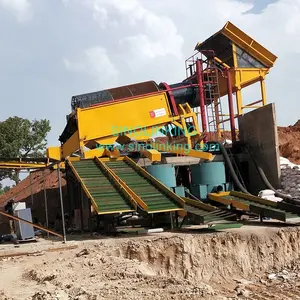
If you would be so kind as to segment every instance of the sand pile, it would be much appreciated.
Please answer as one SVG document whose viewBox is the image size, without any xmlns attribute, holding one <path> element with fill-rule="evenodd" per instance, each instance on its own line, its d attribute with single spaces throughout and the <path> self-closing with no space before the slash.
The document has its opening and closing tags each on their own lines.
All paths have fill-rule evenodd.
<svg viewBox="0 0 300 300">
<path fill-rule="evenodd" d="M 287 127 L 278 127 L 279 148 L 280 150 L 281 156 L 288 158 L 291 162 L 296 163 L 300 163 L 300 120 L 298 120 L 295 124 Z"/>
<path fill-rule="evenodd" d="M 39 256 L 22 257 L 2 260 L 0 276 L 5 276 L 5 280 L 0 280 L 0 290 L 10 299 L 52 299 L 68 300 L 129 299 L 152 299 L 170 300 L 175 299 L 193 299 L 220 300 L 239 299 L 240 295 L 251 295 L 246 299 L 262 299 L 255 295 L 270 295 L 266 299 L 288 299 L 296 299 L 299 294 L 300 270 L 299 258 L 300 240 L 300 231 L 296 228 L 279 229 L 271 228 L 244 227 L 237 232 L 220 232 L 213 234 L 205 234 L 163 233 L 158 235 L 130 238 L 103 239 L 78 243 L 79 248 L 55 253 L 45 252 Z M 276 289 L 278 281 L 281 289 Z M 14 282 L 23 282 L 20 286 Z"/>
</svg>

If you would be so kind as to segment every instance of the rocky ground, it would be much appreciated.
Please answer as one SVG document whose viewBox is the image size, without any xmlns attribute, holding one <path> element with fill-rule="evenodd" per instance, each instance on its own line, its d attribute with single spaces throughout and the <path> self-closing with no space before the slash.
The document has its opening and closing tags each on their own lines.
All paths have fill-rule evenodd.
<svg viewBox="0 0 300 300">
<path fill-rule="evenodd" d="M 0 257 L 4 254 L 20 252 L 36 252 L 29 255 L 1 258 L 0 271 L 0 299 L 18 300 L 67 299 L 89 300 L 108 299 L 211 299 L 215 300 L 228 299 L 300 299 L 300 263 L 298 262 L 300 250 L 300 229 L 293 227 L 288 228 L 244 226 L 240 230 L 234 229 L 209 234 L 199 232 L 179 233 L 163 233 L 144 236 L 136 236 L 120 238 L 97 238 L 80 241 L 73 237 L 65 244 L 41 240 L 33 244 L 20 244 L 18 249 L 11 245 L 5 245 L 0 248 Z M 45 250 L 65 246 L 74 246 L 78 248 L 50 252 Z"/>
</svg>

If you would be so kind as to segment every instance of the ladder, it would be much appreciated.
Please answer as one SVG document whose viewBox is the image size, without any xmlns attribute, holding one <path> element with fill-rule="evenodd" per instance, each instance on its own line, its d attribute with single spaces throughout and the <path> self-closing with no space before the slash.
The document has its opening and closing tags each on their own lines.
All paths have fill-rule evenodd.
<svg viewBox="0 0 300 300">
<path fill-rule="evenodd" d="M 218 67 L 218 63 L 214 59 L 214 55 L 208 51 L 209 56 L 204 58 L 202 53 L 198 52 L 186 59 L 185 64 L 186 72 L 186 76 L 192 80 L 195 80 L 196 72 L 196 62 L 199 58 L 202 62 L 203 69 L 202 78 L 204 93 L 206 110 L 207 122 L 207 132 L 209 136 L 209 140 L 223 140 L 222 136 L 222 132 L 224 132 L 224 116 L 222 112 L 219 84 L 219 75 L 221 71 Z M 197 110 L 193 109 L 193 111 L 199 114 Z"/>
<path fill-rule="evenodd" d="M 203 70 L 203 82 L 205 99 L 207 118 L 208 130 L 210 134 L 210 139 L 218 140 L 222 139 L 222 132 L 224 132 L 224 123 L 222 110 L 220 97 L 219 82 L 219 73 L 220 71 L 215 64 L 214 60 L 211 59 L 206 62 L 207 67 Z"/>
</svg>

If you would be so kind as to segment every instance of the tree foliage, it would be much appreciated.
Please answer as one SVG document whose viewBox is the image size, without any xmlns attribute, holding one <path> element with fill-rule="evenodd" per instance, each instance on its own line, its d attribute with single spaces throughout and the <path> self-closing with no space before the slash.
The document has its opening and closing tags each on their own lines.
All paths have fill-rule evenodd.
<svg viewBox="0 0 300 300">
<path fill-rule="evenodd" d="M 44 156 L 47 143 L 47 135 L 51 129 L 50 122 L 45 119 L 32 121 L 14 116 L 16 117 L 11 117 L 0 123 L 0 157 L 5 158 L 21 158 L 30 157 L 35 158 Z M 19 181 L 19 172 L 7 171 L 2 171 L 0 174 L 0 180 L 7 178 L 14 180 L 17 184 Z"/>
<path fill-rule="evenodd" d="M 10 190 L 10 187 L 8 186 L 3 187 L 3 186 L 0 182 L 0 195 L 4 194 L 5 193 Z"/>
</svg>

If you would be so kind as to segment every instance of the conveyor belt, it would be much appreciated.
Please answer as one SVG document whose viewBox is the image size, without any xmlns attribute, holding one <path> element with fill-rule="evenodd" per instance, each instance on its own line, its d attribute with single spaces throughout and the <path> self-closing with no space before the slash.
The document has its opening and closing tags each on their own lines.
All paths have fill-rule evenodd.
<svg viewBox="0 0 300 300">
<path fill-rule="evenodd" d="M 148 213 L 154 213 L 178 211 L 184 211 L 184 201 L 174 193 L 164 186 L 147 172 L 141 168 L 133 161 L 127 157 L 118 159 L 100 159 L 95 157 L 93 160 L 89 159 L 81 160 L 72 162 L 68 160 L 68 163 L 87 196 L 91 199 L 92 203 L 98 214 L 103 214 L 118 213 L 136 211 L 138 207 Z"/>
<path fill-rule="evenodd" d="M 262 217 L 268 217 L 276 219 L 285 222 L 289 219 L 298 218 L 300 212 L 300 208 L 298 206 L 290 205 L 286 205 L 283 203 L 278 203 L 255 196 L 233 191 L 216 194 L 218 193 L 212 193 L 208 195 L 208 198 L 213 201 L 227 205 L 230 205 L 235 208 L 253 213 L 261 216 Z"/>
<path fill-rule="evenodd" d="M 84 191 L 91 200 L 94 207 L 99 214 L 106 214 L 127 212 L 136 211 L 136 203 L 131 199 L 129 195 L 122 191 L 119 185 L 103 170 L 100 167 L 94 160 L 82 160 L 80 161 L 72 162 L 68 162 L 75 175 L 82 186 Z"/>
<path fill-rule="evenodd" d="M 195 221 L 199 222 L 201 224 L 205 224 L 218 221 L 225 220 L 227 219 L 235 216 L 235 213 L 231 212 L 232 211 L 218 209 L 217 207 L 207 204 L 201 203 L 203 202 L 193 200 L 189 198 L 184 197 L 183 199 L 184 199 L 186 203 L 186 207 L 187 215 L 192 219 Z"/>
<path fill-rule="evenodd" d="M 143 169 L 139 167 L 136 163 L 127 157 L 122 160 L 112 160 L 105 162 L 105 165 L 119 178 L 124 182 L 129 189 L 143 201 L 146 206 L 144 208 L 148 213 L 167 212 L 176 211 L 180 211 L 184 210 L 184 201 L 179 197 L 164 186 L 147 172 Z"/>
</svg>

